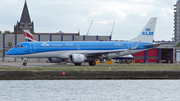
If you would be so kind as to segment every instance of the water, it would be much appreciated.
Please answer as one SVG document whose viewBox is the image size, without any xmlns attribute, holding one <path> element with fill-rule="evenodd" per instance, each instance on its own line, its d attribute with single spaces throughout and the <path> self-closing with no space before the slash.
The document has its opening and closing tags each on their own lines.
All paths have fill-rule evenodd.
<svg viewBox="0 0 180 101">
<path fill-rule="evenodd" d="M 0 83 L 0 101 L 33 101 L 179 101 L 180 97 L 180 80 L 1 80 Z"/>
</svg>

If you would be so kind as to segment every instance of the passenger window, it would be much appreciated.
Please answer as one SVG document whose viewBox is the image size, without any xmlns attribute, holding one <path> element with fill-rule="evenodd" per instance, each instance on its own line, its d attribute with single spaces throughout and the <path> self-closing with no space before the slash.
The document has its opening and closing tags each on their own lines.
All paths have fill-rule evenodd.
<svg viewBox="0 0 180 101">
<path fill-rule="evenodd" d="M 89 45 L 89 47 L 90 47 L 90 46 Z"/>
<path fill-rule="evenodd" d="M 113 47 L 112 45 L 111 47 Z"/>
<path fill-rule="evenodd" d="M 62 47 L 65 48 L 65 46 Z"/>
<path fill-rule="evenodd" d="M 58 48 L 58 46 L 55 47 Z"/>
<path fill-rule="evenodd" d="M 49 48 L 51 47 L 50 45 Z"/>
<path fill-rule="evenodd" d="M 81 47 L 83 47 L 82 45 Z"/>
<path fill-rule="evenodd" d="M 92 47 L 94 47 L 93 45 Z"/>
<path fill-rule="evenodd" d="M 103 47 L 103 46 L 102 45 L 102 47 Z"/>
<path fill-rule="evenodd" d="M 116 47 L 115 45 L 114 47 Z"/>
<path fill-rule="evenodd" d="M 75 49 L 75 46 L 74 47 Z"/>
</svg>

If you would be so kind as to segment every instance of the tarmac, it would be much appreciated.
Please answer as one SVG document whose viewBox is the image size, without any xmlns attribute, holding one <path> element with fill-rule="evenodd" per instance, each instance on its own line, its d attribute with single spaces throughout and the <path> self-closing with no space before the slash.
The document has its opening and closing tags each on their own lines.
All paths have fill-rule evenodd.
<svg viewBox="0 0 180 101">
<path fill-rule="evenodd" d="M 38 62 L 27 62 L 27 67 L 38 67 L 51 66 L 59 66 L 55 64 L 57 63 L 52 63 Z M 23 62 L 0 62 L 0 66 L 3 67 L 3 66 L 12 67 L 21 67 L 21 64 L 23 67 Z"/>
<path fill-rule="evenodd" d="M 20 70 L 16 71 L 0 71 L 0 80 L 52 80 L 71 79 L 113 79 L 180 79 L 180 71 L 178 70 L 155 70 L 157 71 L 151 70 L 132 70 L 126 71 L 128 70 L 114 71 L 110 71 L 112 70 L 106 71 L 23 71 Z M 26 67 L 75 67 L 74 64 L 70 63 L 66 64 L 47 63 L 43 62 L 28 62 Z M 24 63 L 20 62 L 0 62 L 0 67 L 22 67 L 20 66 Z M 129 65 L 125 64 L 118 65 L 116 64 L 111 65 L 114 66 L 136 66 L 141 65 L 142 67 L 142 64 Z M 178 64 L 156 64 L 159 65 L 175 66 Z M 80 66 L 89 66 L 88 63 L 84 63 Z M 144 64 L 144 66 L 148 66 L 152 64 Z M 107 67 L 109 65 L 104 64 L 101 66 L 105 66 Z M 97 67 L 101 65 L 96 65 Z M 157 65 L 155 64 L 154 64 L 152 65 Z"/>
<path fill-rule="evenodd" d="M 27 62 L 27 66 L 24 66 L 25 67 L 71 67 L 75 66 L 74 63 L 54 63 L 38 62 Z M 114 67 L 119 66 L 153 66 L 151 65 L 158 66 L 180 66 L 180 64 L 165 63 L 161 64 L 163 63 L 147 63 L 139 64 L 141 63 L 136 63 L 133 65 L 126 64 L 124 63 L 125 64 L 120 64 L 114 63 L 109 65 L 105 63 L 101 64 L 95 66 L 101 66 L 101 65 L 106 67 L 109 66 L 116 66 Z M 0 62 L 0 67 L 19 67 L 23 66 L 23 64 L 23 62 Z M 84 62 L 86 63 L 82 63 L 81 66 L 87 66 L 85 67 L 89 66 L 88 62 Z"/>
</svg>

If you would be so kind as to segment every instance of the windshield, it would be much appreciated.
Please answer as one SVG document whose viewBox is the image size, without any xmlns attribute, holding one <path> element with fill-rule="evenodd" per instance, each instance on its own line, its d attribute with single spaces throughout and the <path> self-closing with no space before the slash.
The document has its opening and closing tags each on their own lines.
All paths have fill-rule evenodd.
<svg viewBox="0 0 180 101">
<path fill-rule="evenodd" d="M 13 48 L 24 48 L 24 46 L 22 45 L 17 45 Z"/>
</svg>

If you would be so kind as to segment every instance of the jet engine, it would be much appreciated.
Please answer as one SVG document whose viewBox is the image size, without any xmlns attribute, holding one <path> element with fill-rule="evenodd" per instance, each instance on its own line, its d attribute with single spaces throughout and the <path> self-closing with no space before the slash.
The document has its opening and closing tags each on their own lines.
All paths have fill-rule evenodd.
<svg viewBox="0 0 180 101">
<path fill-rule="evenodd" d="M 64 60 L 57 58 L 49 58 L 48 57 L 47 62 L 52 63 L 60 63 Z"/>
<path fill-rule="evenodd" d="M 82 54 L 73 54 L 69 56 L 69 60 L 73 63 L 81 63 L 85 61 L 86 59 L 86 57 Z"/>
</svg>

